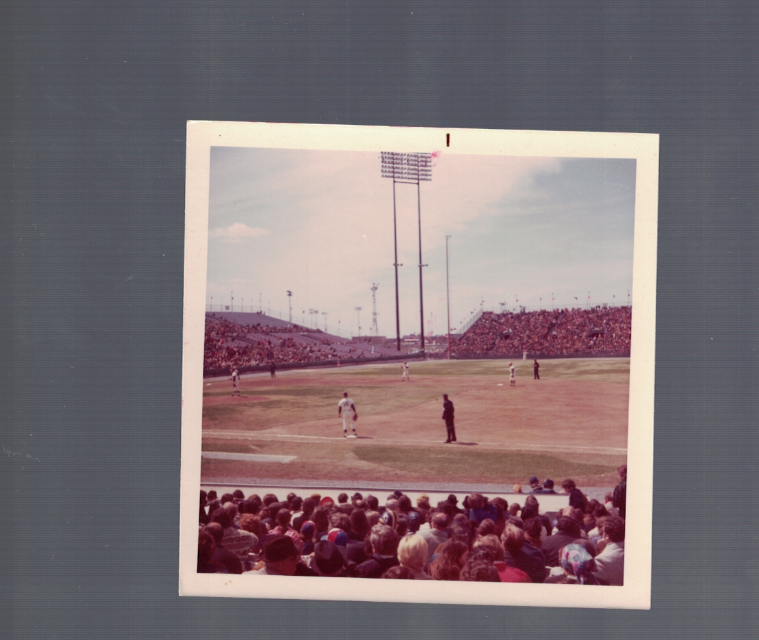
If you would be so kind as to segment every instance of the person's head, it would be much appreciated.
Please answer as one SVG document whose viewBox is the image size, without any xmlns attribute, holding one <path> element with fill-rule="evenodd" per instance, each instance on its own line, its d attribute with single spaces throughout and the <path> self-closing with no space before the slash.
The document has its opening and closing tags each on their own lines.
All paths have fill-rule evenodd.
<svg viewBox="0 0 759 640">
<path fill-rule="evenodd" d="M 526 503 L 524 507 L 521 510 L 521 514 L 520 516 L 524 522 L 529 519 L 537 517 L 539 515 L 538 508 L 534 503 Z"/>
<path fill-rule="evenodd" d="M 475 542 L 473 547 L 473 551 L 480 548 L 487 549 L 491 554 L 493 561 L 500 561 L 504 560 L 504 548 L 496 535 L 487 535 Z"/>
<path fill-rule="evenodd" d="M 348 502 L 348 495 L 345 493 L 340 493 L 337 498 L 338 504 L 347 504 Z"/>
<path fill-rule="evenodd" d="M 408 530 L 409 523 L 409 519 L 407 515 L 403 513 L 398 513 L 396 519 L 395 530 L 398 535 L 402 537 L 405 536 Z"/>
<path fill-rule="evenodd" d="M 381 576 L 382 579 L 414 579 L 413 572 L 409 568 L 398 565 L 391 567 L 384 572 Z"/>
<path fill-rule="evenodd" d="M 235 499 L 241 501 L 245 499 L 244 493 L 239 489 L 238 489 L 232 492 L 232 494 Z"/>
<path fill-rule="evenodd" d="M 522 485 L 518 483 L 514 485 L 512 491 L 516 494 L 521 494 L 522 492 Z"/>
<path fill-rule="evenodd" d="M 539 486 L 541 484 L 536 476 L 532 476 L 531 478 L 530 476 L 529 483 L 530 485 L 533 489 Z"/>
<path fill-rule="evenodd" d="M 566 493 L 571 493 L 576 487 L 575 481 L 571 479 L 567 479 L 563 481 L 561 486 Z"/>
<path fill-rule="evenodd" d="M 299 497 L 295 496 L 290 502 L 290 506 L 292 510 L 292 511 L 297 512 L 302 510 L 303 499 Z"/>
<path fill-rule="evenodd" d="M 580 538 L 580 530 L 579 525 L 576 519 L 562 515 L 557 520 L 557 529 L 566 535 L 569 535 L 575 538 Z"/>
<path fill-rule="evenodd" d="M 318 531 L 327 531 L 329 527 L 329 510 L 325 507 L 319 507 L 314 510 L 311 519 L 315 524 Z"/>
<path fill-rule="evenodd" d="M 213 537 L 204 529 L 199 531 L 198 554 L 198 564 L 206 564 L 210 562 L 216 548 L 216 544 Z"/>
<path fill-rule="evenodd" d="M 494 521 L 489 518 L 485 518 L 480 524 L 477 530 L 477 536 L 480 538 L 490 535 L 494 535 L 496 531 L 496 525 Z"/>
<path fill-rule="evenodd" d="M 468 563 L 461 573 L 460 581 L 487 582 L 500 582 L 501 580 L 498 571 L 492 563 L 484 562 L 478 562 L 474 563 Z"/>
<path fill-rule="evenodd" d="M 374 553 L 378 555 L 389 556 L 395 556 L 399 542 L 399 538 L 396 532 L 390 527 L 384 524 L 378 524 L 373 526 L 370 532 L 370 542 Z"/>
<path fill-rule="evenodd" d="M 406 514 L 412 510 L 412 506 L 411 499 L 407 495 L 403 495 L 398 498 L 398 507 L 401 512 Z"/>
<path fill-rule="evenodd" d="M 300 535 L 301 539 L 304 543 L 312 541 L 316 531 L 314 523 L 310 521 L 305 521 L 301 526 Z"/>
<path fill-rule="evenodd" d="M 606 518 L 603 527 L 604 537 L 611 542 L 618 543 L 623 542 L 625 538 L 625 522 L 620 516 L 610 516 Z"/>
<path fill-rule="evenodd" d="M 369 510 L 374 511 L 378 511 L 379 502 L 378 498 L 372 495 L 368 495 L 366 499 L 366 503 Z"/>
<path fill-rule="evenodd" d="M 408 568 L 417 573 L 422 571 L 426 562 L 428 554 L 428 546 L 424 538 L 417 533 L 416 535 L 406 536 L 400 539 L 397 553 L 400 565 Z"/>
<path fill-rule="evenodd" d="M 264 541 L 262 554 L 267 570 L 290 576 L 294 575 L 299 561 L 297 548 L 293 540 L 289 537 L 285 535 L 271 535 Z"/>
<path fill-rule="evenodd" d="M 391 497 L 393 498 L 388 499 L 385 506 L 386 510 L 395 512 L 399 512 L 399 501 L 395 497 Z"/>
<path fill-rule="evenodd" d="M 567 575 L 576 577 L 580 584 L 599 584 L 593 575 L 597 567 L 593 557 L 584 546 L 576 543 L 572 543 L 563 548 L 559 555 L 560 564 Z"/>
<path fill-rule="evenodd" d="M 276 517 L 277 526 L 281 527 L 283 532 L 287 530 L 289 527 L 291 519 L 291 513 L 288 509 L 282 508 L 277 511 Z"/>
<path fill-rule="evenodd" d="M 346 398 L 348 397 L 348 393 L 346 390 L 343 394 L 343 397 Z"/>
<path fill-rule="evenodd" d="M 446 501 L 455 507 L 458 503 L 458 498 L 453 494 L 449 494 Z"/>
<path fill-rule="evenodd" d="M 622 481 L 626 481 L 627 477 L 627 465 L 625 464 L 618 467 L 617 471 L 619 476 Z"/>
<path fill-rule="evenodd" d="M 513 524 L 510 523 L 506 525 L 502 538 L 503 544 L 508 551 L 512 553 L 517 553 L 523 548 L 525 539 L 524 532 L 522 529 Z"/>
<path fill-rule="evenodd" d="M 329 523 L 331 528 L 335 528 L 340 529 L 346 532 L 351 532 L 351 522 L 350 517 L 345 514 L 341 512 L 333 512 L 329 517 Z"/>
<path fill-rule="evenodd" d="M 234 499 L 234 498 L 233 494 L 229 493 L 224 493 L 226 494 L 223 494 L 220 501 L 221 501 L 222 505 L 226 505 L 228 503 L 233 503 Z"/>
<path fill-rule="evenodd" d="M 512 516 L 518 516 L 522 508 L 518 503 L 513 503 L 509 506 L 508 513 Z"/>
<path fill-rule="evenodd" d="M 356 535 L 359 539 L 363 539 L 369 531 L 370 527 L 367 519 L 366 512 L 360 509 L 355 509 L 350 516 L 350 528 Z"/>
<path fill-rule="evenodd" d="M 312 515 L 317 503 L 312 498 L 307 498 L 303 500 L 302 507 L 303 514 L 308 518 Z"/>
<path fill-rule="evenodd" d="M 468 552 L 468 546 L 464 543 L 454 539 L 450 539 L 440 546 L 440 553 L 438 558 L 430 567 L 430 572 L 433 578 L 439 580 L 449 580 L 458 581 L 460 576 L 460 572 L 465 563 Z"/>
<path fill-rule="evenodd" d="M 219 523 L 210 523 L 201 530 L 212 536 L 216 545 L 220 545 L 223 538 L 223 533 L 224 531 L 222 527 Z"/>
<path fill-rule="evenodd" d="M 604 497 L 604 500 L 605 504 L 611 504 L 613 501 L 613 493 L 611 492 L 607 492 Z"/>
<path fill-rule="evenodd" d="M 525 539 L 531 542 L 535 542 L 540 543 L 541 533 L 543 528 L 543 524 L 539 518 L 534 517 L 524 522 L 524 531 Z"/>
<path fill-rule="evenodd" d="M 243 530 L 253 534 L 260 539 L 266 535 L 266 529 L 264 525 L 262 525 L 259 518 L 251 514 L 244 514 L 240 520 L 240 528 Z"/>
<path fill-rule="evenodd" d="M 448 522 L 448 517 L 445 512 L 440 511 L 436 511 L 433 515 L 430 523 L 432 528 L 443 531 L 447 528 Z"/>
<path fill-rule="evenodd" d="M 297 496 L 298 495 L 293 492 L 291 492 L 287 494 L 287 501 L 292 504 L 293 501 Z"/>
<path fill-rule="evenodd" d="M 417 508 L 424 510 L 430 510 L 430 504 L 429 497 L 425 494 L 421 494 L 417 499 Z"/>
<path fill-rule="evenodd" d="M 575 520 L 580 525 L 583 523 L 584 513 L 582 510 L 572 507 L 565 507 L 561 512 L 562 515 L 569 517 Z"/>
<path fill-rule="evenodd" d="M 344 564 L 344 557 L 337 545 L 327 540 L 317 542 L 314 548 L 313 560 L 311 566 L 320 576 L 333 576 L 337 575 L 343 570 Z"/>
<path fill-rule="evenodd" d="M 555 484 L 553 480 L 549 478 L 547 478 L 543 484 L 544 488 L 549 489 L 553 489 Z"/>
<path fill-rule="evenodd" d="M 262 500 L 264 507 L 268 507 L 273 503 L 277 502 L 277 498 L 275 494 L 269 493 L 270 494 L 265 494 Z"/>
<path fill-rule="evenodd" d="M 472 493 L 469 497 L 468 502 L 470 508 L 475 509 L 483 508 L 485 506 L 486 500 L 482 494 L 478 493 Z"/>
<path fill-rule="evenodd" d="M 210 490 L 207 495 L 207 498 L 209 502 L 217 499 L 217 492 L 214 490 Z"/>
<path fill-rule="evenodd" d="M 212 518 L 212 522 L 218 523 L 225 529 L 232 526 L 234 521 L 234 514 L 228 509 L 224 508 L 220 508 L 213 512 Z"/>
<path fill-rule="evenodd" d="M 444 400 L 448 400 L 448 394 L 443 394 L 443 398 Z"/>
<path fill-rule="evenodd" d="M 451 538 L 464 543 L 468 548 L 471 547 L 474 537 L 474 529 L 477 525 L 475 521 L 470 521 L 465 524 L 463 523 L 453 523 L 450 528 L 450 532 Z"/>
</svg>

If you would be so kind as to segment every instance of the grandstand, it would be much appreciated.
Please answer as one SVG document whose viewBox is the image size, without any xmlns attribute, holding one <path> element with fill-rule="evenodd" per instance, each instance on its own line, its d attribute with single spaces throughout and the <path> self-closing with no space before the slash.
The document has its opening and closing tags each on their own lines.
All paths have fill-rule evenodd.
<svg viewBox="0 0 759 640">
<path fill-rule="evenodd" d="M 525 351 L 533 358 L 592 356 L 629 357 L 631 337 L 631 306 L 615 307 L 597 307 L 589 309 L 564 309 L 511 313 L 482 312 L 476 320 L 453 344 L 452 353 L 455 358 L 510 357 L 521 357 Z"/>
<path fill-rule="evenodd" d="M 204 376 L 225 375 L 234 367 L 243 372 L 265 367 L 273 363 L 280 366 L 312 365 L 357 360 L 373 360 L 407 356 L 390 346 L 373 340 L 369 337 L 349 340 L 315 329 L 302 326 L 259 313 L 231 312 L 206 313 L 206 323 L 204 353 Z"/>
</svg>

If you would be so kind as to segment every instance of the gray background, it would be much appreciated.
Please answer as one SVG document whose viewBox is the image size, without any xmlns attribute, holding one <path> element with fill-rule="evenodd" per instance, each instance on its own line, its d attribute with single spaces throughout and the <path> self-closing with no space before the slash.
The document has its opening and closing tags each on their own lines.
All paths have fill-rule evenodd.
<svg viewBox="0 0 759 640">
<path fill-rule="evenodd" d="M 750 638 L 757 619 L 755 390 L 757 123 L 757 7 L 752 2 L 380 2 L 121 2 L 17 0 L 0 8 L 0 149 L 2 204 L 0 211 L 0 285 L 2 490 L 0 608 L 5 638 L 358 637 L 494 637 L 631 638 L 636 637 Z M 178 598 L 177 573 L 185 123 L 189 119 L 528 129 L 650 132 L 661 133 L 653 579 L 651 612 Z"/>
</svg>

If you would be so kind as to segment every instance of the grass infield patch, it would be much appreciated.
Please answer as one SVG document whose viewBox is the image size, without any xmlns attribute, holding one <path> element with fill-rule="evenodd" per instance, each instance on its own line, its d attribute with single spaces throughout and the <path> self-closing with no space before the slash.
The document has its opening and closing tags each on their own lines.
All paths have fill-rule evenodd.
<svg viewBox="0 0 759 640">
<path fill-rule="evenodd" d="M 578 463 L 545 454 L 525 452 L 510 452 L 479 450 L 475 447 L 465 447 L 461 445 L 453 445 L 446 449 L 426 449 L 422 452 L 406 447 L 378 446 L 359 446 L 354 448 L 354 455 L 364 461 L 400 470 L 411 471 L 437 478 L 467 477 L 474 475 L 496 479 L 511 477 L 523 478 L 531 476 L 538 471 L 547 477 L 552 477 L 558 482 L 568 477 L 598 475 L 614 472 L 613 466 Z"/>
</svg>

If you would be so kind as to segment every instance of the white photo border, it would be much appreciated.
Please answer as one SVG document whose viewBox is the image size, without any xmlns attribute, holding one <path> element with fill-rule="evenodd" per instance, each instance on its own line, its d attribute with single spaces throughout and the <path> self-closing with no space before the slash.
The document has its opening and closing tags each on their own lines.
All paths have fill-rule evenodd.
<svg viewBox="0 0 759 640">
<path fill-rule="evenodd" d="M 187 130 L 184 310 L 183 341 L 179 581 L 179 595 L 260 598 L 453 604 L 650 609 L 651 583 L 657 230 L 659 139 L 658 134 L 522 131 L 189 121 Z M 322 150 L 429 152 L 452 154 L 579 158 L 624 158 L 636 160 L 632 343 L 631 351 L 627 461 L 630 481 L 627 502 L 624 587 L 592 586 L 569 588 L 564 585 L 425 581 L 422 590 L 415 581 L 346 579 L 245 575 L 197 574 L 198 495 L 201 482 L 202 382 L 208 238 L 210 155 L 213 146 Z"/>
</svg>

